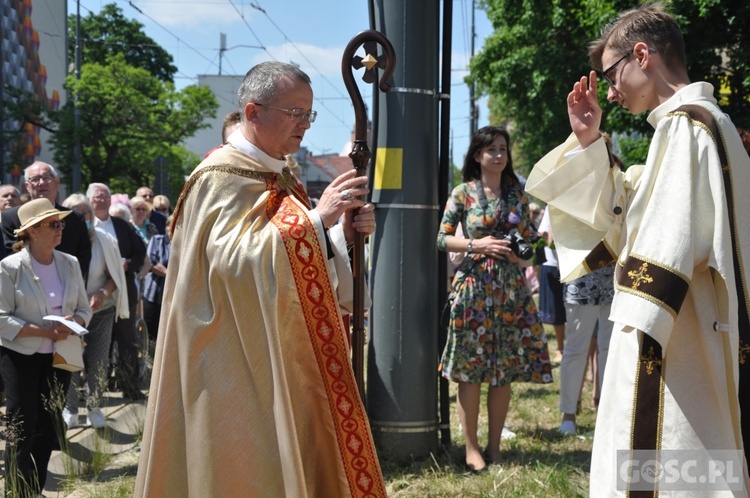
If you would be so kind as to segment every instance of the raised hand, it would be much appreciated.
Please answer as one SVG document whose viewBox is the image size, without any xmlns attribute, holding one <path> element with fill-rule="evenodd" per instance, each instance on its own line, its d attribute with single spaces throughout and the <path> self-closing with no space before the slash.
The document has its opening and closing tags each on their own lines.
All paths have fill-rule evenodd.
<svg viewBox="0 0 750 498">
<path fill-rule="evenodd" d="M 584 149 L 600 138 L 600 128 L 602 112 L 597 96 L 597 81 L 596 72 L 592 70 L 589 76 L 582 76 L 581 79 L 574 84 L 573 89 L 568 95 L 567 100 L 567 106 L 569 118 L 572 130 L 578 139 Z"/>
</svg>

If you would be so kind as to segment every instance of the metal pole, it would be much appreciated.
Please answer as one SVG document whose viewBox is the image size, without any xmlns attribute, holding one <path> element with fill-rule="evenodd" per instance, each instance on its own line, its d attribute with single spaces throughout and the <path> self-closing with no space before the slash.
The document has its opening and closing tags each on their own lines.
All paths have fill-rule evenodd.
<svg viewBox="0 0 750 498">
<path fill-rule="evenodd" d="M 72 185 L 74 193 L 81 191 L 81 154 L 80 131 L 80 109 L 78 95 L 78 87 L 74 93 L 74 132 L 75 136 L 74 151 L 73 174 Z M 77 0 L 76 25 L 75 70 L 75 79 L 77 83 L 80 79 L 81 63 L 80 14 L 80 0 Z"/>
<path fill-rule="evenodd" d="M 220 33 L 220 40 L 219 59 L 219 63 L 218 76 L 222 75 L 222 63 L 223 53 L 227 50 L 226 47 L 226 34 L 224 33 Z"/>
<path fill-rule="evenodd" d="M 441 108 L 440 123 L 440 161 L 438 187 L 438 205 L 442 207 L 446 205 L 450 184 L 450 173 L 452 167 L 450 153 L 450 109 L 451 63 L 453 6 L 453 1 L 443 1 L 443 7 L 442 80 Z M 439 314 L 438 325 L 438 354 L 442 351 L 447 340 L 447 329 L 440 319 L 448 296 L 447 284 L 448 278 L 448 260 L 447 253 L 440 252 L 438 258 L 438 296 L 436 309 Z M 440 375 L 439 386 L 439 402 L 441 443 L 445 446 L 451 445 L 450 431 L 450 404 L 449 381 Z"/>
<path fill-rule="evenodd" d="M 440 11 L 438 2 L 427 0 L 374 0 L 373 27 L 387 36 L 393 44 L 399 63 L 394 73 L 394 86 L 389 93 L 380 96 L 378 110 L 378 147 L 374 173 L 373 201 L 376 205 L 377 229 L 371 244 L 373 305 L 370 311 L 370 341 L 368 345 L 367 406 L 374 439 L 380 451 L 396 461 L 425 458 L 438 447 L 437 311 L 436 307 L 438 286 L 436 238 L 438 229 L 438 129 Z"/>
<path fill-rule="evenodd" d="M 470 136 L 473 136 L 476 132 L 478 128 L 478 112 L 475 97 L 476 85 L 473 81 L 469 84 L 470 102 Z M 472 11 L 471 34 L 471 57 L 473 58 L 475 51 L 475 40 L 476 36 L 475 29 L 475 0 L 472 0 L 472 5 L 471 7 Z"/>
</svg>

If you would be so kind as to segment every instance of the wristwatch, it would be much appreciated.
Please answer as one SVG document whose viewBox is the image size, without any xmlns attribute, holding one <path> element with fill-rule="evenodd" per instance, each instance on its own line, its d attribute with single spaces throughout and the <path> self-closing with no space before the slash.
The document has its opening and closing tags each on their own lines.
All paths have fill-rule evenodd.
<svg viewBox="0 0 750 498">
<path fill-rule="evenodd" d="M 102 292 L 105 298 L 109 296 L 109 292 L 104 288 L 100 288 L 99 291 Z"/>
<path fill-rule="evenodd" d="M 470 239 L 468 243 L 467 249 L 467 253 L 472 253 L 473 251 L 472 247 L 473 241 L 473 239 Z"/>
</svg>

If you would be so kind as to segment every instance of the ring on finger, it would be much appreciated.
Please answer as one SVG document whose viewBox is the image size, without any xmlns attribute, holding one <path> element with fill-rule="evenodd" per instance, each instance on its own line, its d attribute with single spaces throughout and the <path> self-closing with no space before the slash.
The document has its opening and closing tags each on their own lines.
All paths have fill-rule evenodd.
<svg viewBox="0 0 750 498">
<path fill-rule="evenodd" d="M 341 192 L 341 196 L 343 200 L 350 200 L 352 197 L 348 189 L 346 189 Z"/>
</svg>

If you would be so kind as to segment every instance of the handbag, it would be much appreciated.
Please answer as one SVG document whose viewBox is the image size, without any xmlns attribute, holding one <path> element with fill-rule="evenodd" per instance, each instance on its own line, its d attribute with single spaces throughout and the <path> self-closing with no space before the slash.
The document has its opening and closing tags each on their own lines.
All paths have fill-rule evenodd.
<svg viewBox="0 0 750 498">
<path fill-rule="evenodd" d="M 75 372 L 83 370 L 84 366 L 82 352 L 83 354 L 83 344 L 80 336 L 71 333 L 66 340 L 58 341 L 54 342 L 53 366 L 66 371 Z"/>
</svg>

